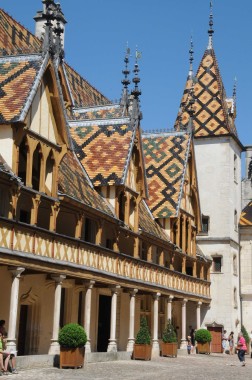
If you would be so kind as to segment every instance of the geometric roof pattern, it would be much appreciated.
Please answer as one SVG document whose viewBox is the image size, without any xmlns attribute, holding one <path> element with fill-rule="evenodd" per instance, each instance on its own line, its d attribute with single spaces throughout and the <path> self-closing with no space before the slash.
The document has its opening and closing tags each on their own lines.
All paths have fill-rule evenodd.
<svg viewBox="0 0 252 380">
<path fill-rule="evenodd" d="M 220 74 L 217 61 L 215 55 L 214 50 L 211 48 L 206 50 L 199 66 L 194 83 L 194 94 L 195 102 L 193 107 L 195 112 L 193 116 L 194 138 L 201 137 L 227 135 L 232 134 L 237 136 L 237 133 L 233 118 L 229 117 L 229 106 L 226 101 L 226 95 L 223 83 Z M 180 110 L 177 117 L 175 125 L 175 130 L 180 130 L 187 127 L 189 119 L 188 108 L 188 103 L 190 99 L 190 90 L 192 86 L 192 80 L 189 75 L 180 105 Z"/>
<path fill-rule="evenodd" d="M 145 161 L 145 165 L 148 184 L 149 196 L 147 203 L 152 213 L 155 218 L 168 218 L 171 216 L 177 216 L 180 205 L 180 201 L 182 194 L 184 175 L 186 168 L 191 139 L 189 134 L 185 132 L 173 132 L 171 133 L 143 134 L 143 148 Z"/>
<path fill-rule="evenodd" d="M 104 212 L 112 216 L 114 216 L 108 204 L 97 191 L 94 190 L 85 172 L 81 166 L 77 158 L 73 152 L 69 151 L 63 158 L 60 164 L 59 173 L 59 192 L 67 195 L 87 205 Z"/>
<path fill-rule="evenodd" d="M 70 89 L 74 102 L 75 107 L 83 107 L 92 106 L 111 103 L 105 96 L 94 87 L 85 79 L 80 75 L 70 66 L 64 62 L 64 66 L 67 77 L 68 82 Z"/>
<path fill-rule="evenodd" d="M 139 205 L 139 227 L 144 231 L 148 233 L 166 241 L 170 241 L 169 237 L 167 234 L 159 225 L 153 218 L 151 214 L 149 209 L 144 200 L 142 200 Z"/>
<path fill-rule="evenodd" d="M 33 52 L 33 53 L 37 53 L 41 51 L 41 41 L 20 24 L 9 15 L 2 9 L 0 9 L 0 55 L 13 54 L 25 54 Z"/>
<path fill-rule="evenodd" d="M 121 118 L 123 115 L 123 107 L 113 104 L 114 105 L 96 107 L 85 109 L 78 109 L 74 110 L 73 116 L 74 120 L 87 120 L 108 119 Z"/>
<path fill-rule="evenodd" d="M 75 151 L 78 158 L 87 172 L 94 186 L 98 186 L 119 185 L 124 183 L 130 149 L 133 140 L 134 128 L 127 123 L 119 123 L 114 124 L 108 120 L 108 125 L 97 125 L 96 121 L 87 126 L 78 126 L 70 127 L 70 133 L 74 142 Z M 71 122 L 70 125 L 75 122 Z"/>
<path fill-rule="evenodd" d="M 41 66 L 42 62 L 41 56 L 36 56 L 23 56 L 19 57 L 15 56 L 14 57 L 8 56 L 4 57 L 0 57 L 0 123 L 10 123 L 18 120 L 22 110 L 31 91 L 32 85 Z"/>
<path fill-rule="evenodd" d="M 240 218 L 239 225 L 242 226 L 252 226 L 252 201 L 250 202 L 249 202 L 247 206 L 243 209 Z"/>
</svg>

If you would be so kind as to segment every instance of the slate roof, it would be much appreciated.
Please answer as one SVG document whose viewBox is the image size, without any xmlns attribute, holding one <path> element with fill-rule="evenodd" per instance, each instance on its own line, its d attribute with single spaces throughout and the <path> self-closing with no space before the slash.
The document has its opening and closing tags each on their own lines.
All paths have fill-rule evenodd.
<svg viewBox="0 0 252 380">
<path fill-rule="evenodd" d="M 239 225 L 242 226 L 252 226 L 252 202 L 249 202 L 247 206 L 243 209 L 240 218 Z"/>
<path fill-rule="evenodd" d="M 225 91 L 214 50 L 212 48 L 206 50 L 200 63 L 196 76 L 194 88 L 195 103 L 194 108 L 195 112 L 193 122 L 195 132 L 194 137 L 202 137 L 226 135 L 232 134 L 237 136 L 237 133 L 234 121 L 229 115 L 230 105 L 230 101 L 227 100 Z M 182 99 L 180 105 L 180 109 L 175 124 L 175 129 L 180 130 L 187 127 L 189 116 L 187 109 L 188 102 L 190 98 L 189 93 L 192 84 L 192 80 L 190 76 L 188 77 Z"/>
<path fill-rule="evenodd" d="M 73 152 L 69 151 L 63 158 L 60 165 L 59 172 L 59 192 L 67 195 L 75 199 L 80 202 L 106 213 L 111 216 L 114 216 L 108 204 L 97 191 L 94 190 L 85 172 L 81 166 L 77 158 Z"/>
<path fill-rule="evenodd" d="M 156 237 L 165 241 L 170 241 L 169 237 L 166 233 L 159 225 L 154 219 L 147 205 L 143 199 L 140 203 L 139 208 L 139 227 L 144 231 L 149 234 L 153 235 Z"/>
<path fill-rule="evenodd" d="M 171 133 L 159 133 L 143 134 L 143 146 L 145 161 L 145 165 L 148 183 L 149 194 L 148 205 L 152 213 L 155 218 L 168 218 L 172 216 L 177 216 L 180 205 L 180 200 L 182 195 L 184 176 L 187 163 L 191 140 L 190 134 L 183 132 L 175 132 Z"/>
<path fill-rule="evenodd" d="M 87 172 L 89 177 L 92 181 L 94 186 L 120 185 L 124 183 L 126 169 L 130 153 L 130 149 L 133 143 L 134 132 L 134 128 L 130 125 L 129 120 L 124 122 L 118 120 L 115 124 L 109 119 L 106 124 L 99 124 L 96 119 L 87 125 L 70 123 L 70 133 L 74 141 L 75 152 Z"/>
<path fill-rule="evenodd" d="M 32 86 L 42 64 L 42 57 L 39 55 L 32 55 L 28 56 L 12 56 L 0 57 L 0 123 L 10 123 L 18 120 L 21 113 L 32 88 Z"/>
</svg>

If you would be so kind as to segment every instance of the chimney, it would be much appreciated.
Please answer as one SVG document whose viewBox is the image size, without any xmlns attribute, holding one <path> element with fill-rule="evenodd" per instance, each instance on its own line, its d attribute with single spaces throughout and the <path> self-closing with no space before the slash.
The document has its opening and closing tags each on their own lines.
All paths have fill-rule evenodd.
<svg viewBox="0 0 252 380">
<path fill-rule="evenodd" d="M 45 16 L 46 8 L 44 1 L 43 2 L 43 10 L 37 12 L 34 18 L 35 22 L 35 36 L 43 40 L 45 31 L 45 26 L 46 20 Z M 61 9 L 60 10 L 60 25 L 63 30 L 63 33 L 61 34 L 62 46 L 64 50 L 65 26 L 67 22 Z M 51 4 L 53 11 L 56 11 L 57 7 L 61 4 L 52 2 L 54 3 Z M 56 20 L 53 20 L 53 27 L 56 27 Z"/>
</svg>

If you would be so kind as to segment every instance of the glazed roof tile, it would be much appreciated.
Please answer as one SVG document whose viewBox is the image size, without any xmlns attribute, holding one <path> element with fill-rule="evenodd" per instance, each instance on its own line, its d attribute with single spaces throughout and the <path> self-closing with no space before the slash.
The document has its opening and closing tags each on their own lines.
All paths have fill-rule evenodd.
<svg viewBox="0 0 252 380">
<path fill-rule="evenodd" d="M 134 133 L 134 128 L 130 125 L 126 123 L 122 123 L 103 125 L 98 125 L 95 120 L 92 125 L 74 127 L 70 128 L 71 135 L 74 141 L 75 151 L 78 157 L 93 183 L 94 186 L 102 186 L 123 184 L 125 171 L 127 166 L 127 162 Z"/>
<path fill-rule="evenodd" d="M 158 238 L 166 241 L 170 241 L 169 237 L 165 232 L 153 218 L 153 217 L 147 205 L 143 199 L 140 203 L 139 208 L 139 227 L 144 231 L 149 234 L 153 235 Z"/>
<path fill-rule="evenodd" d="M 41 41 L 15 20 L 2 9 L 0 9 L 0 55 L 20 54 L 37 53 L 41 51 Z"/>
<path fill-rule="evenodd" d="M 252 226 L 252 202 L 249 202 L 248 204 L 242 211 L 239 223 L 240 226 Z"/>
<path fill-rule="evenodd" d="M 93 106 L 98 105 L 111 103 L 111 102 L 85 79 L 79 74 L 70 66 L 66 63 L 64 63 L 64 66 L 68 81 L 68 82 L 74 103 L 75 107 Z"/>
<path fill-rule="evenodd" d="M 74 120 L 87 120 L 108 119 L 121 118 L 123 114 L 123 108 L 119 105 L 110 105 L 106 106 L 103 106 L 83 109 L 75 109 L 74 112 Z"/>
<path fill-rule="evenodd" d="M 217 136 L 231 134 L 237 136 L 237 133 L 234 121 L 229 115 L 229 104 L 226 100 L 226 95 L 215 54 L 213 49 L 207 49 L 200 63 L 196 76 L 194 87 L 194 93 L 195 101 L 194 108 L 195 112 L 193 117 L 194 133 L 195 138 L 200 137 Z M 180 110 L 175 123 L 175 129 L 177 130 L 186 129 L 189 119 L 188 108 L 188 104 L 190 97 L 190 90 L 192 86 L 192 80 L 190 75 L 187 80 L 180 106 Z"/>
<path fill-rule="evenodd" d="M 190 147 L 191 139 L 190 134 L 183 132 L 175 132 L 171 133 L 143 134 L 143 147 L 145 159 L 145 164 L 148 183 L 149 194 L 148 205 L 152 213 L 155 218 L 168 218 L 172 216 L 177 216 L 180 205 L 180 201 L 182 193 L 185 169 L 187 164 L 188 155 Z"/>
<path fill-rule="evenodd" d="M 111 216 L 114 216 L 108 204 L 97 191 L 95 191 L 90 182 L 87 175 L 84 170 L 81 166 L 77 158 L 73 152 L 69 151 L 64 157 L 61 162 L 59 170 L 59 191 L 64 194 L 68 195 L 76 200 L 101 211 Z"/>
<path fill-rule="evenodd" d="M 0 57 L 0 123 L 10 123 L 18 120 L 30 93 L 34 82 L 42 64 L 42 58 L 38 55 L 34 55 L 32 56 L 16 56 Z"/>
</svg>

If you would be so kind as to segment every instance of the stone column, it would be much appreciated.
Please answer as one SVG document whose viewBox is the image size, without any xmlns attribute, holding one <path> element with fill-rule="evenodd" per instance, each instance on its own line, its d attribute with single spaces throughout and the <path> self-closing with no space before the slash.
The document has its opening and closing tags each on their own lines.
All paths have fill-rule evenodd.
<svg viewBox="0 0 252 380">
<path fill-rule="evenodd" d="M 116 331 L 116 325 L 117 305 L 117 298 L 119 291 L 120 287 L 118 284 L 116 287 L 112 289 L 112 293 L 111 310 L 111 317 L 110 332 L 110 336 L 107 352 L 117 352 L 117 348 Z"/>
<path fill-rule="evenodd" d="M 197 305 L 197 319 L 196 326 L 197 326 L 196 328 L 197 330 L 200 329 L 201 325 L 201 308 L 202 302 L 198 302 Z"/>
<path fill-rule="evenodd" d="M 130 306 L 129 325 L 129 334 L 127 348 L 126 350 L 129 352 L 132 352 L 133 350 L 134 345 L 135 341 L 135 337 L 134 333 L 135 327 L 135 302 L 136 294 L 138 291 L 138 289 L 132 289 L 134 290 L 130 291 Z"/>
<path fill-rule="evenodd" d="M 160 293 L 157 293 L 153 295 L 153 309 L 154 313 L 153 318 L 153 330 L 152 349 L 152 357 L 159 357 L 160 353 L 160 350 L 158 338 L 158 315 L 159 299 L 161 295 Z"/>
<path fill-rule="evenodd" d="M 95 283 L 95 281 L 90 281 L 87 287 L 85 298 L 85 308 L 84 323 L 84 327 L 87 337 L 87 341 L 85 347 L 85 352 L 87 353 L 91 352 L 90 330 L 91 312 L 91 302 L 92 290 Z"/>
<path fill-rule="evenodd" d="M 171 322 L 172 316 L 172 303 L 174 296 L 169 296 L 169 298 L 167 298 L 167 321 L 170 320 Z"/>
<path fill-rule="evenodd" d="M 12 283 L 11 287 L 10 304 L 9 318 L 8 331 L 7 346 L 7 350 L 10 351 L 10 349 L 16 350 L 16 337 L 17 315 L 18 308 L 19 290 L 19 282 L 22 272 L 26 269 L 21 267 L 18 267 L 14 269 L 10 269 L 10 271 L 12 275 Z"/>
<path fill-rule="evenodd" d="M 59 354 L 59 349 L 60 349 L 58 341 L 59 326 L 60 320 L 60 315 L 61 297 L 62 283 L 66 277 L 65 275 L 60 275 L 58 276 L 52 276 L 52 278 L 55 282 L 55 292 L 54 305 L 53 326 L 53 331 L 52 336 L 51 343 L 48 354 L 52 355 Z"/>
<path fill-rule="evenodd" d="M 183 299 L 182 304 L 182 333 L 180 349 L 185 349 L 187 348 L 186 331 L 186 304 L 188 300 L 187 299 Z"/>
</svg>

